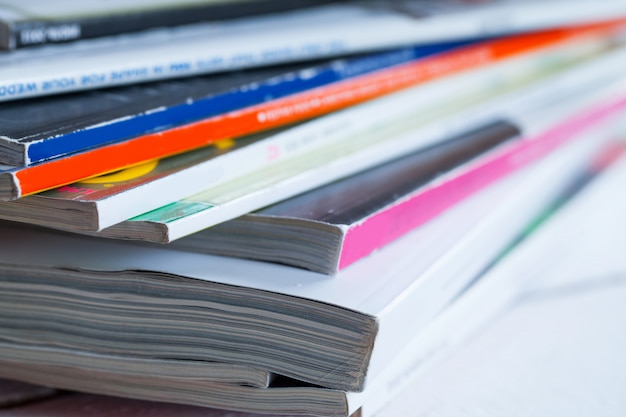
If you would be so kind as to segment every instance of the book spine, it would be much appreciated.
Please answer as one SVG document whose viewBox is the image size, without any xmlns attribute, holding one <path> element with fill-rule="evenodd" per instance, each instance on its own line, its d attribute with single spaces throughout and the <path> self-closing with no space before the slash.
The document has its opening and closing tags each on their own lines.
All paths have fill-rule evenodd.
<svg viewBox="0 0 626 417">
<path fill-rule="evenodd" d="M 377 213 L 349 230 L 346 234 L 339 264 L 339 269 L 343 269 L 366 255 L 435 217 L 450 207 L 481 189 L 547 155 L 582 132 L 593 127 L 626 108 L 626 96 L 581 112 L 560 122 L 553 127 L 535 137 L 528 137 L 477 161 L 466 169 L 454 172 L 436 185 L 422 189 L 393 206 Z M 528 126 L 519 126 L 524 132 L 528 131 Z M 370 236 L 376 236 L 376 240 L 371 240 Z"/>
<path fill-rule="evenodd" d="M 147 135 L 20 169 L 13 172 L 21 191 L 20 197 L 126 167 L 199 147 L 226 138 L 232 138 L 284 125 L 359 103 L 415 85 L 473 68 L 487 67 L 491 64 L 518 56 L 546 53 L 550 55 L 555 47 L 582 43 L 586 40 L 599 46 L 611 43 L 603 31 L 555 31 L 491 42 L 487 45 L 469 47 L 458 53 L 452 52 L 359 77 L 347 82 L 316 89 L 296 96 L 292 96 L 163 131 Z M 400 104 L 397 108 L 402 109 L 405 105 Z"/>
<path fill-rule="evenodd" d="M 473 43 L 473 41 L 459 41 L 421 47 L 406 48 L 355 59 L 334 61 L 330 64 L 292 72 L 260 82 L 245 85 L 226 92 L 156 110 L 152 110 L 105 122 L 66 134 L 53 136 L 41 141 L 27 144 L 24 165 L 27 165 L 109 143 L 116 142 L 150 132 L 166 129 L 247 107 L 279 99 L 334 83 L 340 83 L 354 78 L 386 69 Z M 295 100 L 311 100 L 306 94 L 295 96 Z M 346 107 L 342 103 L 337 102 L 337 107 Z M 368 81 L 363 78 L 362 83 Z"/>
<path fill-rule="evenodd" d="M 319 0 L 315 1 L 303 0 L 296 1 L 282 0 L 259 0 L 247 2 L 245 5 L 224 3 L 195 6 L 167 7 L 157 10 L 138 12 L 116 13 L 109 16 L 56 20 L 31 20 L 16 22 L 13 26 L 9 37 L 13 40 L 1 46 L 5 49 L 16 49 L 38 45 L 60 43 L 140 31 L 160 27 L 168 27 L 200 22 L 222 20 L 278 12 L 326 3 L 331 0 Z"/>
</svg>

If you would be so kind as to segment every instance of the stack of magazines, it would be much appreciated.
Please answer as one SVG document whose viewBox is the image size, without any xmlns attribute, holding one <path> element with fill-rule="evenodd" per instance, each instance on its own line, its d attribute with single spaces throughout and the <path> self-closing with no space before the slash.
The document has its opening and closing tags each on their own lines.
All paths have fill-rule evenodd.
<svg viewBox="0 0 626 417">
<path fill-rule="evenodd" d="M 36 415 L 46 415 L 45 404 L 76 404 L 123 409 L 154 407 L 164 414 L 199 415 L 209 408 L 227 413 L 326 416 L 373 415 L 418 376 L 516 294 L 517 283 L 471 290 L 528 232 L 530 227 L 609 167 L 625 151 L 626 79 L 626 2 L 608 0 L 600 7 L 590 0 L 471 1 L 375 0 L 334 1 L 204 0 L 80 1 L 46 2 L 32 0 L 0 4 L 0 184 L 0 379 L 0 403 L 34 402 Z M 449 310 L 458 300 L 478 300 L 475 310 Z M 60 389 L 80 393 L 56 398 Z"/>
</svg>

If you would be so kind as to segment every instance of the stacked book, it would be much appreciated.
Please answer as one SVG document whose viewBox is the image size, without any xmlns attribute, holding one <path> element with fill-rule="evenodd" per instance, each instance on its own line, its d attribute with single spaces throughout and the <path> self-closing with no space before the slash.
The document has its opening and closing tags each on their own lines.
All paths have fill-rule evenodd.
<svg viewBox="0 0 626 417">
<path fill-rule="evenodd" d="M 196 415 L 207 407 L 244 413 L 333 416 L 375 415 L 392 397 L 512 297 L 519 283 L 472 289 L 536 222 L 624 153 L 626 98 L 626 2 L 610 0 L 599 7 L 589 0 L 461 2 L 383 1 L 147 0 L 131 5 L 115 1 L 20 2 L 0 9 L 0 134 L 0 377 L 15 380 L 40 403 L 40 396 L 67 390 L 83 392 L 59 400 L 133 407 L 161 407 L 169 413 Z M 475 309 L 449 309 L 461 300 Z"/>
</svg>

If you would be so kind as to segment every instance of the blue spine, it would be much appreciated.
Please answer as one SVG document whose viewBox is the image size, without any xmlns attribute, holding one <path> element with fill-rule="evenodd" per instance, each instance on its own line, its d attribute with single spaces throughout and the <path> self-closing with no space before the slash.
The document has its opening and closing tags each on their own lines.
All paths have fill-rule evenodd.
<svg viewBox="0 0 626 417">
<path fill-rule="evenodd" d="M 171 106 L 159 111 L 138 113 L 132 117 L 113 121 L 93 127 L 46 139 L 30 145 L 28 149 L 28 159 L 33 163 L 121 141 L 141 135 L 162 130 L 273 100 L 363 75 L 387 68 L 430 56 L 446 51 L 478 42 L 483 39 L 474 39 L 406 48 L 356 58 L 337 60 L 327 64 L 279 76 L 257 83 L 250 84 L 222 93 Z"/>
</svg>

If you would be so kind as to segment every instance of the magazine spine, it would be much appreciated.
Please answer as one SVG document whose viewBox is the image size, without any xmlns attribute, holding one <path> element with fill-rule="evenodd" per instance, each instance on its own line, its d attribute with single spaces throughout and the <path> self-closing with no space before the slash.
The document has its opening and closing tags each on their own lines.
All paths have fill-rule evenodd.
<svg viewBox="0 0 626 417">
<path fill-rule="evenodd" d="M 279 12 L 302 7 L 312 6 L 329 2 L 330 0 L 258 0 L 249 2 L 244 6 L 227 2 L 197 6 L 168 7 L 156 10 L 121 13 L 115 13 L 111 15 L 53 20 L 35 19 L 19 21 L 12 24 L 8 33 L 10 41 L 0 44 L 3 49 L 16 49 L 46 44 L 61 43 L 142 31 L 159 27 L 169 27 L 208 21 L 216 21 Z"/>
<path fill-rule="evenodd" d="M 207 189 L 198 195 L 183 201 L 185 214 L 180 217 L 173 217 L 162 210 L 156 210 L 136 220 L 146 223 L 150 220 L 158 223 L 160 227 L 167 228 L 167 241 L 173 241 L 197 231 L 236 217 L 334 180 L 418 149 L 425 144 L 431 144 L 482 126 L 498 118 L 506 118 L 510 114 L 518 114 L 517 106 L 519 102 L 526 103 L 526 107 L 533 108 L 537 102 L 543 103 L 542 96 L 536 98 L 537 90 L 543 91 L 546 83 L 551 86 L 554 82 L 550 79 L 528 92 L 521 95 L 514 91 L 494 101 L 489 100 L 476 108 L 466 109 L 457 114 L 446 114 L 443 118 L 424 125 L 403 129 L 403 133 L 395 132 L 392 139 L 388 137 L 380 143 L 373 143 L 355 153 L 348 156 L 327 161 L 323 167 L 315 168 L 308 168 L 304 171 L 293 171 L 288 180 L 278 178 L 272 185 L 270 194 L 257 188 L 247 196 L 230 196 L 224 201 L 216 201 L 216 196 L 206 197 Z M 458 96 L 462 92 L 467 94 L 466 87 L 470 85 L 478 88 L 478 80 L 470 83 L 466 82 L 467 78 L 461 76 L 462 88 L 457 85 L 451 86 Z M 440 104 L 431 99 L 428 103 L 429 109 Z M 337 270 L 337 263 L 322 268 Z M 569 83 L 564 87 L 562 83 L 558 83 L 560 89 L 568 90 Z M 508 63 L 518 69 L 518 60 Z M 195 204 L 193 210 L 189 210 L 189 204 L 192 200 Z M 314 159 L 320 157 L 313 152 L 308 155 Z M 344 148 L 349 145 L 334 143 L 336 148 L 340 145 Z M 624 54 L 617 54 L 617 62 Z M 576 44 L 576 50 L 580 52 L 580 45 Z M 447 80 L 443 84 L 449 85 L 451 81 Z M 370 122 L 369 116 L 362 119 Z M 171 213 L 180 211 L 167 209 Z M 363 136 L 368 133 L 360 133 L 359 138 Z M 442 94 L 437 94 L 439 101 Z M 373 142 L 371 138 L 364 141 Z M 615 66 L 607 67 L 614 70 Z M 364 128 L 365 132 L 372 129 Z M 613 56 L 610 62 L 615 62 Z"/>
<path fill-rule="evenodd" d="M 57 50 L 61 45 L 51 45 L 49 50 L 37 50 L 38 54 L 16 58 L 17 67 L 4 68 L 0 83 L 0 101 L 10 100 L 163 79 L 172 78 L 315 59 L 346 54 L 377 50 L 404 45 L 458 39 L 460 35 L 454 36 L 450 34 L 432 39 L 412 22 L 400 30 L 381 30 L 391 24 L 387 21 L 378 22 L 378 31 L 368 26 L 366 22 L 353 22 L 354 31 L 336 25 L 326 30 L 307 31 L 291 30 L 288 35 L 275 31 L 258 31 L 256 36 L 250 34 L 251 30 L 235 31 L 236 25 L 223 30 L 221 38 L 215 33 L 217 41 L 208 45 L 200 40 L 213 33 L 208 27 L 196 28 L 182 27 L 171 29 L 169 34 L 157 32 L 135 37 L 127 35 L 119 39 L 102 38 L 72 43 L 78 45 L 75 49 Z M 48 57 L 46 72 L 32 71 L 32 60 L 42 61 L 42 57 Z M 466 38 L 486 36 L 483 31 L 474 30 L 461 36 Z M 612 26 L 623 21 L 618 20 L 596 26 Z M 64 59 L 52 59 L 57 53 Z M 119 56 L 112 54 L 113 50 L 119 50 Z M 267 25 L 269 19 L 261 19 Z"/>
<path fill-rule="evenodd" d="M 518 56 L 543 52 L 550 53 L 551 49 L 563 45 L 582 43 L 584 39 L 599 46 L 611 41 L 592 29 L 591 32 L 559 31 L 508 40 L 496 40 L 486 45 L 473 46 L 458 52 L 450 52 L 359 77 L 344 83 L 338 83 L 307 92 L 220 115 L 174 128 L 137 137 L 132 139 L 22 168 L 18 168 L 13 171 L 21 189 L 20 197 L 148 161 L 200 147 L 225 138 L 233 138 L 289 124 L 353 105 L 419 84 L 469 69 L 468 62 L 477 68 Z"/>
<path fill-rule="evenodd" d="M 545 132 L 533 137 L 527 137 L 491 154 L 487 159 L 480 160 L 463 170 L 455 170 L 443 180 L 432 186 L 419 190 L 396 204 L 375 214 L 347 231 L 339 263 L 339 269 L 343 269 L 377 249 L 433 218 L 450 207 L 481 189 L 506 176 L 548 155 L 560 146 L 574 138 L 576 134 L 598 124 L 626 107 L 626 96 L 575 115 L 559 123 Z M 528 126 L 519 125 L 522 132 L 528 132 Z M 376 236 L 375 240 L 367 237 Z"/>
<path fill-rule="evenodd" d="M 436 45 L 401 49 L 366 57 L 339 61 L 323 66 L 288 73 L 259 82 L 247 84 L 229 91 L 163 108 L 153 109 L 113 120 L 102 121 L 95 125 L 66 134 L 47 137 L 43 140 L 25 144 L 24 166 L 106 144 L 117 142 L 151 132 L 173 128 L 183 124 L 208 118 L 239 109 L 272 101 L 296 94 L 294 100 L 309 101 L 310 99 L 305 92 L 334 83 L 339 83 L 382 70 L 388 69 L 393 72 L 393 67 L 436 54 L 472 43 L 472 41 L 461 41 Z M 368 82 L 369 77 L 362 77 L 358 83 Z M 337 102 L 335 107 L 346 107 L 341 102 Z"/>
<path fill-rule="evenodd" d="M 370 129 L 376 129 L 382 121 L 398 117 L 397 105 L 405 104 L 404 114 L 412 109 L 427 109 L 435 100 L 438 95 L 451 95 L 463 81 L 475 80 L 470 90 L 479 89 L 493 78 L 490 73 L 476 72 L 449 82 L 430 85 L 426 88 L 417 87 L 356 108 L 333 114 L 278 133 L 252 145 L 146 184 L 127 192 L 104 198 L 98 202 L 101 207 L 99 222 L 100 229 L 110 226 L 177 200 L 212 187 L 306 153 L 341 143 L 350 142 L 352 137 Z M 424 137 L 414 141 L 416 147 L 427 146 L 433 138 L 426 134 Z M 167 195 L 156 190 L 171 190 Z M 203 178 L 202 183 L 197 182 L 197 178 Z M 99 198 L 94 193 L 91 198 Z"/>
<path fill-rule="evenodd" d="M 445 104 L 453 97 L 458 98 L 461 91 L 470 98 L 493 94 L 505 84 L 517 85 L 531 73 L 544 73 L 546 54 L 532 56 L 531 62 L 521 59 L 529 65 L 520 71 L 517 60 L 508 61 L 489 67 L 487 71 L 475 71 L 435 83 L 415 87 L 358 107 L 345 110 L 284 131 L 249 146 L 157 179 L 142 178 L 133 185 L 128 184 L 97 190 L 82 185 L 57 188 L 54 199 L 82 206 L 92 202 L 98 205 L 98 210 L 85 222 L 96 226 L 85 226 L 85 230 L 96 231 L 210 188 L 252 173 L 264 167 L 270 168 L 280 161 L 293 160 L 295 156 L 311 152 L 324 153 L 339 146 L 357 149 L 371 141 L 382 139 L 382 134 L 367 134 L 373 130 L 380 130 L 381 124 L 396 121 L 414 124 L 415 115 L 427 111 L 437 105 L 443 105 L 442 111 L 448 111 Z M 441 139 L 441 127 L 435 126 L 417 138 L 411 136 L 410 149 L 427 146 Z M 401 151 L 394 148 L 378 154 L 379 161 L 383 161 L 388 152 L 394 154 Z M 573 53 L 578 56 L 580 47 L 577 43 L 576 51 L 571 50 L 566 55 Z M 492 84 L 495 76 L 500 82 L 497 88 Z M 37 223 L 42 220 L 28 217 L 29 222 Z M 404 131 L 407 127 L 403 125 L 399 129 Z M 349 172 L 354 167 L 345 167 Z M 462 129 L 458 123 L 455 129 Z M 25 201 L 21 204 L 35 204 Z M 555 55 L 547 53 L 551 58 Z"/>
</svg>

